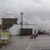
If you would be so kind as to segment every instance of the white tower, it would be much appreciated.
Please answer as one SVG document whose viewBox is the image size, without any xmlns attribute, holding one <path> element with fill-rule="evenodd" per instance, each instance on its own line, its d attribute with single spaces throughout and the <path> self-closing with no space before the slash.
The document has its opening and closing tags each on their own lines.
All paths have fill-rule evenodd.
<svg viewBox="0 0 50 50">
<path fill-rule="evenodd" d="M 9 11 L 5 13 L 5 18 L 14 18 L 14 16 L 13 12 Z"/>
</svg>

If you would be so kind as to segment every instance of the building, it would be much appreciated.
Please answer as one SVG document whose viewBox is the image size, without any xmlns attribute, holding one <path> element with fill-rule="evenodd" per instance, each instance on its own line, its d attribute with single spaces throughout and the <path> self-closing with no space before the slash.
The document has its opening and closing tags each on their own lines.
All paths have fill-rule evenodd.
<svg viewBox="0 0 50 50">
<path fill-rule="evenodd" d="M 19 19 L 15 18 L 2 18 L 2 30 L 4 30 L 8 28 L 12 27 L 12 25 L 17 24 L 17 20 Z"/>
<path fill-rule="evenodd" d="M 22 30 L 23 28 L 23 32 L 21 34 L 22 29 L 21 31 L 21 25 L 19 24 L 20 25 L 16 24 L 18 25 L 13 25 L 9 30 L 10 35 L 31 35 L 36 33 L 37 34 L 38 33 L 38 29 L 36 25 L 32 24 L 27 24 L 29 25 L 24 24 Z M 35 30 L 36 30 L 36 31 L 35 32 Z"/>
</svg>

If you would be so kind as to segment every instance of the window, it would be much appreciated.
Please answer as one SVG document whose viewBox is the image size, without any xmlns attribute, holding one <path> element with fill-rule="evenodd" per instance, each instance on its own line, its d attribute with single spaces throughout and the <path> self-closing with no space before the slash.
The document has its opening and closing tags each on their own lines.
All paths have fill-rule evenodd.
<svg viewBox="0 0 50 50">
<path fill-rule="evenodd" d="M 35 35 L 36 34 L 36 30 L 34 30 Z"/>
</svg>

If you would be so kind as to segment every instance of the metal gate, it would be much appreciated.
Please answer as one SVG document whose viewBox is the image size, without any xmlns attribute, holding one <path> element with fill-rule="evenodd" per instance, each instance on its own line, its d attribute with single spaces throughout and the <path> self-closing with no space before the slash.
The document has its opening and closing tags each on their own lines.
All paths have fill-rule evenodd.
<svg viewBox="0 0 50 50">
<path fill-rule="evenodd" d="M 32 28 L 23 28 L 21 29 L 20 30 L 20 35 L 32 35 Z"/>
</svg>

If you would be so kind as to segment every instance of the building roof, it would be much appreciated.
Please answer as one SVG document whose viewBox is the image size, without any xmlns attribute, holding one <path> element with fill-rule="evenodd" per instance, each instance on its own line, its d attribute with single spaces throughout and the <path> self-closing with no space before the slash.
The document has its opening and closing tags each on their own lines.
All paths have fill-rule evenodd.
<svg viewBox="0 0 50 50">
<path fill-rule="evenodd" d="M 18 18 L 17 18 L 3 18 L 0 20 L 15 20 L 13 19 L 18 20 Z"/>
</svg>

